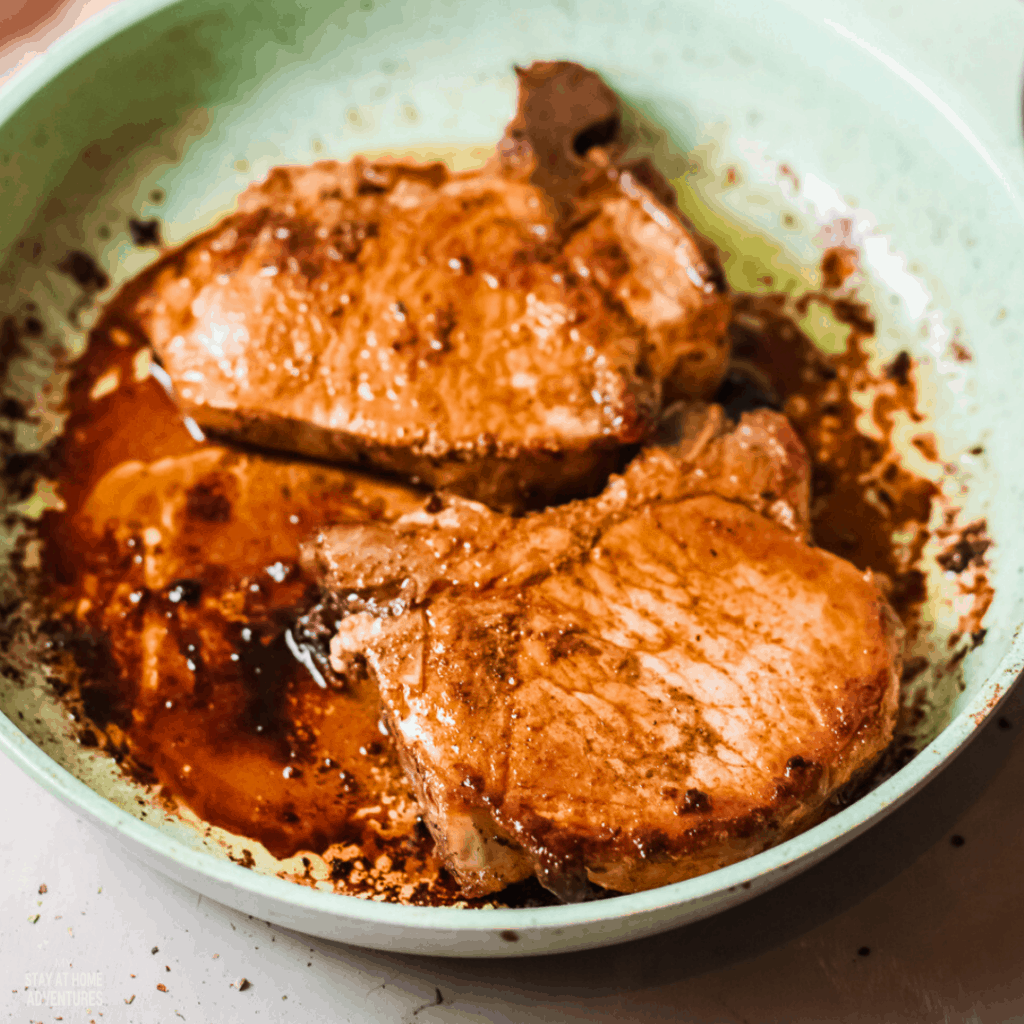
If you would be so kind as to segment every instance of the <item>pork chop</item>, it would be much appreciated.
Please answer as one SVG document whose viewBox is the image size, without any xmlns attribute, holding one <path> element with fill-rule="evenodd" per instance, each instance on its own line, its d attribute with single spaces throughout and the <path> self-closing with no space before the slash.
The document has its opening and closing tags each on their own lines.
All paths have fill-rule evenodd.
<svg viewBox="0 0 1024 1024">
<path fill-rule="evenodd" d="M 124 317 L 149 337 L 188 414 L 211 431 L 257 444 L 332 460 L 372 465 L 512 511 L 599 490 L 623 448 L 646 437 L 665 399 L 711 395 L 725 371 L 730 351 L 726 331 L 730 305 L 715 251 L 692 231 L 676 208 L 673 190 L 648 163 L 620 163 L 618 100 L 598 76 L 570 63 L 546 63 L 521 72 L 520 109 L 494 159 L 482 170 L 453 174 L 444 165 L 363 160 L 278 168 L 240 197 L 237 213 L 164 257 L 131 286 Z"/>
<path fill-rule="evenodd" d="M 388 524 L 338 526 L 320 533 L 306 548 L 303 559 L 334 596 L 340 619 L 331 652 L 339 665 L 364 656 L 381 689 L 385 721 L 446 864 L 469 895 L 489 893 L 532 874 L 563 899 L 579 898 L 592 884 L 625 893 L 659 886 L 718 868 L 790 837 L 824 816 L 835 793 L 873 766 L 893 736 L 900 665 L 901 627 L 868 574 L 808 542 L 809 460 L 784 416 L 764 410 L 746 414 L 735 427 L 715 406 L 689 410 L 674 445 L 648 448 L 600 496 L 514 519 L 458 497 L 431 498 L 426 507 Z"/>
</svg>

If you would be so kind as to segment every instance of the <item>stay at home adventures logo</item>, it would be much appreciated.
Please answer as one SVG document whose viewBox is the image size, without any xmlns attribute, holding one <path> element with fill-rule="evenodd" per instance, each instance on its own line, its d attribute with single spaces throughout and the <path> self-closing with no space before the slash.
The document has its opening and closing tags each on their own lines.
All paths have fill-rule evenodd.
<svg viewBox="0 0 1024 1024">
<path fill-rule="evenodd" d="M 71 970 L 52 970 L 43 972 L 26 972 L 24 993 L 26 1004 L 33 1007 L 46 1007 L 52 1009 L 66 1007 L 96 1008 L 104 1005 L 102 972 L 91 972 Z"/>
</svg>

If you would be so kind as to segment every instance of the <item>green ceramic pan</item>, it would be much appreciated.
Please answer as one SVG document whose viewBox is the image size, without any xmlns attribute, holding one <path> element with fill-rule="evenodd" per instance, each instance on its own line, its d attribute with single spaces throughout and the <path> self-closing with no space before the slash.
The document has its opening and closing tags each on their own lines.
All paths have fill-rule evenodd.
<svg viewBox="0 0 1024 1024">
<path fill-rule="evenodd" d="M 7 455 L 39 450 L 59 431 L 62 378 L 51 350 L 81 351 L 91 312 L 70 315 L 80 295 L 55 264 L 72 247 L 93 253 L 116 287 L 154 256 L 130 245 L 128 216 L 160 216 L 166 241 L 177 242 L 229 210 L 238 191 L 276 164 L 390 149 L 460 149 L 493 143 L 514 107 L 513 64 L 564 56 L 598 68 L 622 95 L 662 167 L 680 180 L 686 210 L 727 250 L 733 283 L 746 288 L 767 263 L 780 283 L 813 288 L 822 248 L 839 228 L 850 232 L 863 257 L 864 290 L 879 316 L 877 361 L 907 347 L 917 361 L 923 405 L 943 458 L 935 471 L 949 505 L 988 521 L 995 599 L 985 618 L 986 638 L 950 670 L 941 653 L 960 611 L 955 583 L 936 569 L 926 612 L 932 667 L 919 755 L 863 798 L 794 840 L 718 872 L 657 890 L 580 905 L 492 910 L 406 907 L 337 895 L 277 878 L 282 866 L 262 850 L 252 870 L 231 862 L 235 838 L 163 810 L 100 754 L 79 747 L 44 680 L 17 609 L 18 585 L 9 557 L 35 558 L 25 525 L 54 499 L 45 479 L 28 495 L 0 492 L 0 608 L 4 609 L 0 690 L 0 747 L 32 777 L 173 879 L 228 905 L 299 931 L 377 948 L 468 956 L 523 955 L 601 945 L 655 932 L 718 912 L 796 875 L 883 817 L 954 759 L 1013 684 L 1024 663 L 1024 560 L 1021 398 L 1024 393 L 1024 210 L 1018 62 L 1024 49 L 1024 8 L 1012 0 L 931 4 L 922 26 L 917 4 L 899 10 L 880 0 L 729 0 L 714 5 L 687 0 L 527 0 L 514 6 L 455 0 L 126 0 L 79 27 L 0 90 L 0 316 L 20 317 L 31 301 L 45 330 L 20 353 L 0 352 L 5 393 L 35 406 L 36 422 L 0 420 Z"/>
</svg>

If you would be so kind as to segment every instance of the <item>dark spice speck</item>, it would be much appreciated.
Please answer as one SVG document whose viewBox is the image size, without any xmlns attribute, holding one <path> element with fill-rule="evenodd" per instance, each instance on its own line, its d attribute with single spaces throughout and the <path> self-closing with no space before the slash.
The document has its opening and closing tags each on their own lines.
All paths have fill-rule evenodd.
<svg viewBox="0 0 1024 1024">
<path fill-rule="evenodd" d="M 84 289 L 88 291 L 101 291 L 109 285 L 110 281 L 108 276 L 98 265 L 92 256 L 79 250 L 73 250 L 68 252 L 57 268 L 61 272 L 71 277 Z"/>
<path fill-rule="evenodd" d="M 909 385 L 909 374 L 912 364 L 911 359 L 907 351 L 902 350 L 895 358 L 892 362 L 886 369 L 886 375 L 900 385 L 905 387 Z"/>
<path fill-rule="evenodd" d="M 132 218 L 128 223 L 132 241 L 137 246 L 145 246 L 160 247 L 162 243 L 160 231 L 160 222 L 156 219 L 143 221 Z"/>
<path fill-rule="evenodd" d="M 679 814 L 705 812 L 711 810 L 711 800 L 707 793 L 695 788 L 690 788 L 685 792 L 683 800 L 678 809 Z"/>
</svg>

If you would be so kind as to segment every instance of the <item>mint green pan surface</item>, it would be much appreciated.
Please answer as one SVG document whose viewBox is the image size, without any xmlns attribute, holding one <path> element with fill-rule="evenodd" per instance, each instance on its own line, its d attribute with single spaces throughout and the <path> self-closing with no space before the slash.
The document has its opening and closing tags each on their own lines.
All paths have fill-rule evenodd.
<svg viewBox="0 0 1024 1024">
<path fill-rule="evenodd" d="M 455 0 L 129 0 L 82 25 L 0 91 L 0 318 L 35 302 L 46 331 L 11 368 L 7 391 L 37 405 L 38 424 L 0 422 L 18 453 L 39 450 L 57 431 L 63 376 L 49 350 L 81 351 L 90 315 L 68 316 L 79 293 L 54 265 L 69 248 L 92 252 L 117 286 L 154 256 L 130 245 L 127 217 L 160 216 L 165 240 L 174 244 L 229 210 L 237 192 L 275 165 L 391 149 L 464 151 L 493 143 L 514 108 L 514 64 L 553 56 L 577 60 L 599 69 L 627 101 L 641 136 L 669 175 L 681 181 L 685 208 L 730 253 L 729 272 L 737 287 L 749 287 L 767 262 L 781 284 L 813 288 L 822 250 L 837 229 L 850 232 L 862 255 L 865 293 L 878 313 L 877 361 L 906 348 L 917 360 L 922 403 L 943 458 L 932 471 L 962 521 L 987 518 L 996 597 L 985 618 L 986 639 L 952 669 L 939 662 L 960 610 L 955 582 L 935 570 L 922 649 L 933 654 L 919 756 L 860 800 L 796 839 L 718 872 L 661 889 L 580 905 L 524 909 L 417 908 L 366 901 L 288 882 L 265 850 L 249 870 L 230 861 L 239 840 L 162 810 L 100 755 L 80 748 L 41 676 L 29 637 L 11 610 L 2 628 L 8 667 L 0 679 L 0 748 L 32 777 L 168 876 L 220 902 L 301 932 L 382 949 L 462 956 L 526 955 L 598 946 L 653 933 L 719 912 L 797 875 L 886 815 L 954 759 L 998 705 L 1024 666 L 1024 533 L 1019 526 L 1024 505 L 1024 330 L 1024 161 L 1019 110 L 1024 8 L 1013 0 L 929 4 L 926 25 L 878 0 L 631 1 L 526 0 L 510 6 Z M 10 556 L 25 556 L 25 525 L 53 500 L 45 480 L 31 496 L 0 493 L 0 607 L 11 609 L 19 595 Z M 951 356 L 953 341 L 971 352 L 969 362 Z"/>
</svg>

